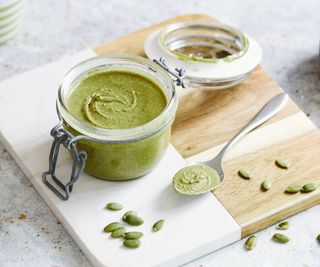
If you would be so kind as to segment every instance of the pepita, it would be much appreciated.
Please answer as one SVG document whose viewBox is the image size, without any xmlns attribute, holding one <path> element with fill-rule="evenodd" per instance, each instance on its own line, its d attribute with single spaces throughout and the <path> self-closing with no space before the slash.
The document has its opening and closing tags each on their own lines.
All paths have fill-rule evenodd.
<svg viewBox="0 0 320 267">
<path fill-rule="evenodd" d="M 121 223 L 117 222 L 114 222 L 109 224 L 105 227 L 104 228 L 104 232 L 112 232 L 117 229 L 122 227 Z"/>
<path fill-rule="evenodd" d="M 313 191 L 317 189 L 318 185 L 314 183 L 310 183 L 306 184 L 302 187 L 301 192 L 306 193 L 312 192 Z"/>
<path fill-rule="evenodd" d="M 282 234 L 278 233 L 277 233 L 273 235 L 272 239 L 276 242 L 281 243 L 285 243 L 289 242 L 289 238 L 286 236 Z"/>
<path fill-rule="evenodd" d="M 266 191 L 270 189 L 272 185 L 271 181 L 269 179 L 265 179 L 262 184 L 262 186 L 261 184 L 262 188 Z"/>
<path fill-rule="evenodd" d="M 247 240 L 246 239 L 245 246 L 247 250 L 251 250 L 256 246 L 257 240 L 256 236 L 254 235 L 250 236 Z"/>
<path fill-rule="evenodd" d="M 127 230 L 123 227 L 117 229 L 113 231 L 112 230 L 111 237 L 116 238 L 118 238 L 123 237 L 126 231 Z"/>
<path fill-rule="evenodd" d="M 277 229 L 282 230 L 287 230 L 289 227 L 289 222 L 285 221 L 286 222 L 283 222 L 279 224 L 278 223 Z"/>
<path fill-rule="evenodd" d="M 291 185 L 287 187 L 285 191 L 285 193 L 292 194 L 294 194 L 298 192 L 302 189 L 302 186 L 298 185 Z"/>
<path fill-rule="evenodd" d="M 156 232 L 162 229 L 162 228 L 164 224 L 164 220 L 162 220 L 164 219 L 160 220 L 155 223 L 154 224 L 152 228 L 153 231 Z"/>
<path fill-rule="evenodd" d="M 277 159 L 275 162 L 275 164 L 279 167 L 284 169 L 288 169 L 289 165 L 287 160 Z"/>
<path fill-rule="evenodd" d="M 144 223 L 144 220 L 138 216 L 136 215 L 134 215 L 130 214 L 132 215 L 127 215 L 126 218 L 126 222 L 131 225 L 136 226 L 138 226 Z"/>
<path fill-rule="evenodd" d="M 246 169 L 241 169 L 238 171 L 238 175 L 243 178 L 245 179 L 249 179 L 253 178 L 252 174 Z"/>
<path fill-rule="evenodd" d="M 123 238 L 128 240 L 135 239 L 140 239 L 143 235 L 143 233 L 141 232 L 126 232 L 125 234 L 124 232 Z"/>
<path fill-rule="evenodd" d="M 127 211 L 123 216 L 122 218 L 124 222 L 125 220 L 126 222 L 126 216 L 131 215 L 133 215 L 137 216 L 137 212 L 133 211 Z"/>
<path fill-rule="evenodd" d="M 139 239 L 133 239 L 131 240 L 125 240 L 123 243 L 124 246 L 128 248 L 138 248 L 140 245 L 141 244 Z"/>
<path fill-rule="evenodd" d="M 115 202 L 111 202 L 107 204 L 106 207 L 107 209 L 115 211 L 121 210 L 123 207 L 120 203 Z"/>
</svg>

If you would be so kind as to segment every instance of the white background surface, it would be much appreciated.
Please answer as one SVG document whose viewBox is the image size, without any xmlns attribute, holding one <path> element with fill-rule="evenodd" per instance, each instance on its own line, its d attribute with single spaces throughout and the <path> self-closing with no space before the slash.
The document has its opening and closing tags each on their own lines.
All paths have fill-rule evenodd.
<svg viewBox="0 0 320 267">
<path fill-rule="evenodd" d="M 88 1 L 80 0 L 59 1 L 49 0 L 29 0 L 30 6 L 27 20 L 20 35 L 12 42 L 0 48 L 0 79 L 6 78 L 54 60 L 66 54 L 73 53 L 98 44 L 179 14 L 201 12 L 217 17 L 222 21 L 244 30 L 261 44 L 264 54 L 262 64 L 277 82 L 282 86 L 310 117 L 316 125 L 320 125 L 320 107 L 319 48 L 320 2 L 316 0 L 301 1 L 297 0 L 264 0 L 258 1 L 252 0 L 198 1 L 164 0 L 160 1 L 146 0 L 137 1 L 129 0 L 92 0 Z M 9 155 L 0 144 L 0 266 L 90 266 L 87 260 L 52 214 Z M 320 247 L 315 241 L 315 237 L 320 231 L 320 207 L 318 206 L 290 219 L 291 229 L 287 231 L 292 240 L 286 245 L 276 244 L 270 240 L 274 230 L 273 226 L 257 234 L 258 242 L 256 249 L 250 252 L 244 251 L 242 241 L 189 264 L 188 266 L 211 266 L 215 267 L 230 266 L 320 266 Z M 27 213 L 27 219 L 23 220 L 17 219 L 21 213 Z"/>
</svg>

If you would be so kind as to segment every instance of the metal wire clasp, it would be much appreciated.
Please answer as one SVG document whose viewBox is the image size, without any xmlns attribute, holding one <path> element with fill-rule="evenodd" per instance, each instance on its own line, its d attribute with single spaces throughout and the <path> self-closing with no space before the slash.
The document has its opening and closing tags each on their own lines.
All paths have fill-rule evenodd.
<svg viewBox="0 0 320 267">
<path fill-rule="evenodd" d="M 51 131 L 50 133 L 54 140 L 52 144 L 49 156 L 49 170 L 42 173 L 42 178 L 43 182 L 60 198 L 63 200 L 68 200 L 74 184 L 78 179 L 82 173 L 84 169 L 87 157 L 87 153 L 84 151 L 78 151 L 76 144 L 76 140 L 70 132 L 63 128 L 62 123 L 62 119 L 57 108 L 57 111 L 60 121 Z M 72 168 L 70 177 L 70 181 L 66 184 L 63 184 L 56 175 L 56 170 L 58 157 L 61 145 L 62 145 L 71 152 L 73 160 Z M 49 182 L 48 176 L 50 176 L 53 182 Z"/>
<path fill-rule="evenodd" d="M 180 87 L 185 88 L 184 82 L 183 80 L 185 76 L 185 69 L 183 68 L 176 68 L 173 70 L 170 69 L 166 63 L 164 58 L 162 56 L 159 60 L 153 59 L 153 62 L 160 66 L 162 68 L 170 74 L 176 78 L 174 81 L 177 86 L 182 86 Z"/>
</svg>

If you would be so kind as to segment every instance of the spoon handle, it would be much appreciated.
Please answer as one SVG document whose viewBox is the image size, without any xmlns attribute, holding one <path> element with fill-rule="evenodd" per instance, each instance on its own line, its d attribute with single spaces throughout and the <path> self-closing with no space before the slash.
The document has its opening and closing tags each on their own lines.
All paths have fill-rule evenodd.
<svg viewBox="0 0 320 267">
<path fill-rule="evenodd" d="M 263 123 L 271 118 L 275 115 L 284 107 L 288 100 L 288 95 L 285 93 L 280 93 L 272 98 L 269 102 L 265 104 L 262 108 L 249 123 L 236 134 L 224 147 L 220 152 L 219 155 L 221 161 L 226 151 L 245 135 Z"/>
</svg>

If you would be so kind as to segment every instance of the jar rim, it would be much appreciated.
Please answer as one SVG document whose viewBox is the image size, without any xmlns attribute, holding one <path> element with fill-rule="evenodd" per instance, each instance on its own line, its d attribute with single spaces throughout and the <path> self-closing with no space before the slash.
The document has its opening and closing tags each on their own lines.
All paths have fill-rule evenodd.
<svg viewBox="0 0 320 267">
<path fill-rule="evenodd" d="M 182 60 L 194 62 L 212 63 L 227 62 L 231 62 L 243 56 L 247 52 L 249 44 L 246 35 L 239 30 L 235 28 L 228 25 L 215 22 L 203 21 L 194 21 L 180 22 L 171 24 L 160 31 L 159 36 L 159 42 L 163 49 L 174 56 Z M 196 27 L 203 28 L 209 30 L 221 30 L 226 34 L 234 37 L 234 44 L 238 40 L 242 46 L 237 53 L 234 53 L 221 58 L 205 58 L 191 57 L 180 52 L 171 49 L 166 41 L 166 37 L 176 31 L 181 30 L 186 30 L 191 29 Z M 215 39 L 210 35 L 206 35 L 206 38 L 210 38 Z M 180 42 L 184 39 L 183 38 L 176 40 Z"/>
<path fill-rule="evenodd" d="M 139 56 L 126 54 L 116 54 L 114 53 L 90 58 L 79 63 L 72 67 L 65 75 L 58 89 L 57 104 L 57 108 L 62 117 L 65 122 L 82 135 L 87 136 L 98 142 L 100 140 L 109 143 L 119 143 L 125 141 L 127 142 L 140 140 L 152 135 L 159 131 L 173 121 L 177 109 L 178 101 L 177 95 L 173 81 L 169 75 L 161 67 L 149 60 Z M 77 118 L 69 111 L 65 102 L 64 91 L 67 86 L 72 87 L 71 84 L 76 78 L 97 68 L 107 67 L 112 65 L 119 66 L 129 66 L 133 68 L 135 67 L 146 75 L 146 76 L 154 81 L 156 80 L 162 87 L 165 86 L 170 90 L 170 94 L 163 90 L 168 98 L 168 102 L 166 106 L 158 116 L 145 124 L 130 128 L 118 129 L 109 129 L 101 128 L 80 120 Z M 149 73 L 146 72 L 148 71 L 159 74 L 153 76 Z"/>
</svg>

